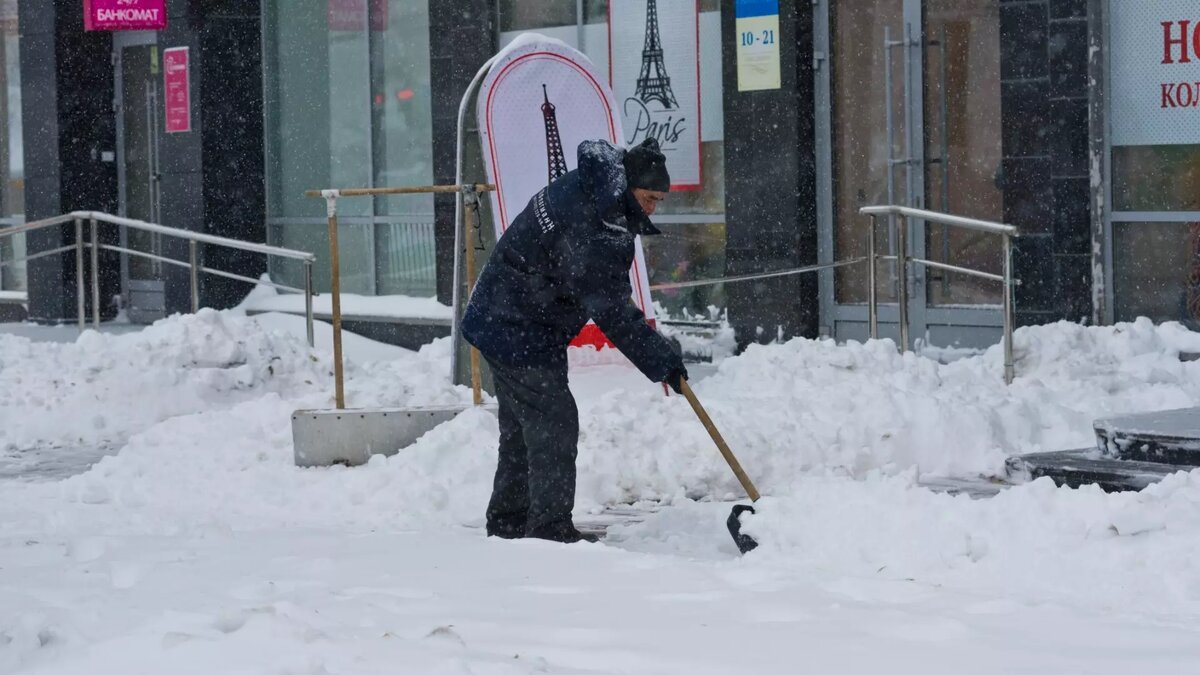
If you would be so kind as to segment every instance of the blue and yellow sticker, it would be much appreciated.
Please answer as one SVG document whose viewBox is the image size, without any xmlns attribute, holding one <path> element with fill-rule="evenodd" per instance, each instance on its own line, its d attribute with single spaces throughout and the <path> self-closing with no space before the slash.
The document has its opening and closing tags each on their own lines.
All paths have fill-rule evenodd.
<svg viewBox="0 0 1200 675">
<path fill-rule="evenodd" d="M 735 0 L 735 22 L 737 53 L 738 91 L 748 91 L 777 89 L 781 87 L 781 77 L 779 43 L 779 17 L 778 0 Z"/>
</svg>

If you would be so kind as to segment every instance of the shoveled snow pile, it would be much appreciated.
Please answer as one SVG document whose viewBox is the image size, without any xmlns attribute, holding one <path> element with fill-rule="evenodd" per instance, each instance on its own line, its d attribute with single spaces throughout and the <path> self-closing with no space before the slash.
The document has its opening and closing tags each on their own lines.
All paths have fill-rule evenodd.
<svg viewBox="0 0 1200 675">
<path fill-rule="evenodd" d="M 768 565 L 794 570 L 822 569 L 889 580 L 919 579 L 922 583 L 1001 594 L 1016 588 L 1024 596 L 1099 609 L 1120 608 L 1127 611 L 1195 613 L 1200 603 L 1200 470 L 1175 474 L 1141 492 L 1106 494 L 1094 485 L 1075 490 L 1057 488 L 1048 477 L 1004 491 L 990 499 L 974 499 L 917 489 L 903 477 L 875 477 L 859 481 L 836 478 L 813 478 L 789 496 L 764 499 L 743 530 L 758 539 L 761 548 L 753 553 Z"/>
<path fill-rule="evenodd" d="M 793 340 L 781 345 L 753 346 L 740 356 L 723 361 L 715 375 L 697 384 L 697 392 L 744 466 L 765 494 L 790 492 L 792 481 L 813 469 L 860 477 L 876 470 L 894 474 L 913 468 L 922 474 L 963 476 L 1000 473 L 1007 455 L 1094 446 L 1092 420 L 1106 415 L 1200 405 L 1200 362 L 1179 360 L 1180 352 L 1200 352 L 1200 336 L 1174 324 L 1158 326 L 1143 321 L 1093 329 L 1069 323 L 1017 330 L 1015 341 L 1017 381 L 1004 385 L 1002 350 L 996 346 L 979 356 L 942 364 L 911 353 L 899 354 L 891 341 L 848 342 Z M 583 419 L 582 466 L 598 501 L 649 499 L 675 494 L 735 499 L 742 492 L 685 403 L 647 391 L 613 393 L 592 404 Z"/>
<path fill-rule="evenodd" d="M 61 485 L 61 493 L 83 503 L 134 500 L 134 509 L 150 505 L 183 518 L 220 519 L 262 507 L 261 516 L 282 525 L 302 522 L 317 493 L 323 502 L 313 515 L 327 524 L 371 520 L 369 513 L 404 513 L 437 502 L 439 518 L 456 522 L 481 510 L 495 462 L 496 420 L 476 411 L 445 425 L 401 454 L 360 470 L 301 471 L 292 465 L 290 413 L 300 407 L 332 407 L 330 355 L 319 348 L 312 356 L 295 331 L 269 330 L 253 318 L 205 310 L 196 316 L 171 318 L 141 333 L 116 337 L 87 333 L 74 345 L 37 344 L 0 337 L 2 437 L 10 445 L 112 438 L 129 441 L 118 456 Z M 830 341 L 793 340 L 783 345 L 757 346 L 723 362 L 715 375 L 697 383 L 696 391 L 764 495 L 786 495 L 810 471 L 860 477 L 874 473 L 967 475 L 999 473 L 1005 457 L 1016 453 L 1090 446 L 1092 419 L 1116 413 L 1200 405 L 1200 362 L 1180 361 L 1179 351 L 1200 351 L 1200 337 L 1176 325 L 1155 326 L 1147 321 L 1097 329 L 1066 323 L 1017 331 L 1018 380 L 1006 387 L 999 348 L 945 365 L 911 354 L 898 354 L 889 340 L 838 345 Z M 634 383 L 597 396 L 580 396 L 579 508 L 646 500 L 737 499 L 743 494 L 685 401 L 634 377 Z M 418 353 L 399 351 L 388 361 L 348 365 L 347 395 L 350 407 L 467 403 L 470 390 L 446 382 L 449 342 L 441 339 Z M 261 496 L 248 503 L 235 498 L 243 493 Z"/>
<path fill-rule="evenodd" d="M 180 414 L 225 408 L 242 401 L 257 399 L 270 392 L 286 390 L 299 395 L 320 393 L 330 360 L 309 356 L 303 344 L 286 335 L 248 329 L 243 321 L 207 309 L 196 315 L 164 320 L 137 333 L 117 336 L 86 331 L 72 344 L 38 342 L 0 334 L 0 448 L 20 449 L 40 445 L 69 445 L 121 441 L 132 431 L 141 430 Z"/>
<path fill-rule="evenodd" d="M 38 342 L 0 333 L 0 451 L 22 450 L 34 447 L 122 443 L 131 435 L 179 415 L 222 410 L 272 394 L 312 407 L 332 407 L 333 362 L 328 349 L 311 352 L 295 329 L 299 318 L 270 315 L 248 318 L 237 313 L 204 309 L 195 315 L 175 316 L 131 334 L 113 335 L 87 330 L 73 343 Z M 399 404 L 411 401 L 434 403 L 462 400 L 463 393 L 445 383 L 446 345 L 432 346 L 418 354 L 387 346 L 373 354 L 391 357 L 383 366 L 350 359 L 346 368 L 353 383 L 348 396 L 376 403 Z M 363 341 L 355 336 L 349 336 L 349 354 Z M 374 376 L 361 383 L 355 376 L 366 371 Z"/>
</svg>

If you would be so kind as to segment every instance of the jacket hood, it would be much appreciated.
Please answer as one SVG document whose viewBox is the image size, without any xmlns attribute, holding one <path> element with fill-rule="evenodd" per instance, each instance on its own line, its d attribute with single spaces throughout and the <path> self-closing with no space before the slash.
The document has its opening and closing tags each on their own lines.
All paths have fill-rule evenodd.
<svg viewBox="0 0 1200 675">
<path fill-rule="evenodd" d="M 624 163 L 625 151 L 603 140 L 583 141 L 578 147 L 577 164 L 581 184 L 586 192 L 590 194 L 597 212 L 605 223 L 625 229 L 636 235 L 652 235 L 660 233 L 637 202 L 629 188 Z"/>
</svg>

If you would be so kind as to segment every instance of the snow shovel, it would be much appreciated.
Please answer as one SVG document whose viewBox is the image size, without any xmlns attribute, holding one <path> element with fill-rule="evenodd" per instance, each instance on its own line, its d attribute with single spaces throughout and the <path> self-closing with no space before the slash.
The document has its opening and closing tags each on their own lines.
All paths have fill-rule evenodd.
<svg viewBox="0 0 1200 675">
<path fill-rule="evenodd" d="M 457 405 L 433 407 L 347 409 L 345 405 L 343 370 L 337 204 L 338 198 L 393 194 L 456 193 L 468 203 L 463 223 L 467 236 L 463 239 L 468 242 L 477 222 L 478 194 L 495 189 L 491 184 L 457 185 L 308 191 L 305 196 L 325 198 L 327 204 L 331 269 L 331 296 L 336 409 L 294 411 L 292 418 L 295 464 L 302 467 L 365 464 L 373 454 L 395 454 L 434 427 L 453 418 L 471 406 Z M 480 366 L 478 351 L 471 349 L 471 375 L 474 407 L 482 406 Z M 473 287 L 475 279 L 474 246 L 467 245 L 467 288 Z"/>
<path fill-rule="evenodd" d="M 707 413 L 693 392 L 686 379 L 681 378 L 680 383 L 682 392 L 715 443 L 726 461 L 752 501 L 756 502 L 761 496 L 745 472 Z M 746 512 L 755 513 L 754 506 L 739 504 L 734 506 L 727 522 L 727 526 L 740 552 L 744 554 L 755 549 L 759 545 L 754 539 L 740 531 L 741 527 L 740 515 Z"/>
</svg>

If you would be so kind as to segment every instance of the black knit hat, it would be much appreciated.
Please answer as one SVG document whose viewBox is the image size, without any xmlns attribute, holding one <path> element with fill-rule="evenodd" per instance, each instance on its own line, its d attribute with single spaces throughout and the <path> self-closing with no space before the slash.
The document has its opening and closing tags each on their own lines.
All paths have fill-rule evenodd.
<svg viewBox="0 0 1200 675">
<path fill-rule="evenodd" d="M 630 189 L 639 188 L 662 192 L 669 192 L 671 184 L 670 177 L 666 167 L 666 159 L 656 139 L 648 138 L 640 144 L 629 149 L 624 157 L 624 165 L 627 177 L 627 182 Z"/>
</svg>

